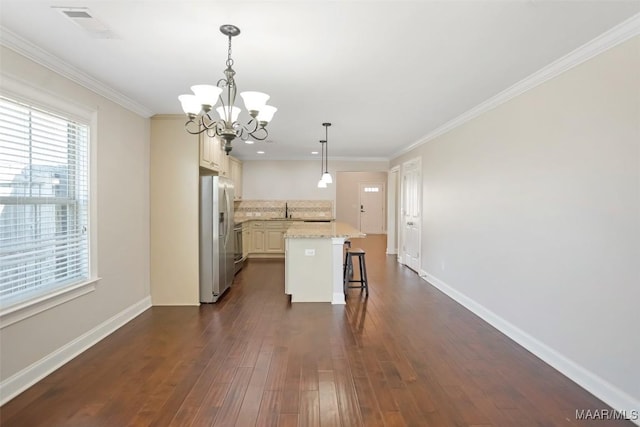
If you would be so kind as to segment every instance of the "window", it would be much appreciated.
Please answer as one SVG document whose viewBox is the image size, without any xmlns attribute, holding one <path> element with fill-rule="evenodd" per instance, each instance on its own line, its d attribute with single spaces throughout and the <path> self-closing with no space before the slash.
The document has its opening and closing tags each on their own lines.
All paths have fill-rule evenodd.
<svg viewBox="0 0 640 427">
<path fill-rule="evenodd" d="M 89 125 L 66 118 L 5 97 L 0 97 L 0 299 L 2 307 L 26 302 L 90 279 L 89 244 L 89 172 L 88 167 Z"/>
</svg>

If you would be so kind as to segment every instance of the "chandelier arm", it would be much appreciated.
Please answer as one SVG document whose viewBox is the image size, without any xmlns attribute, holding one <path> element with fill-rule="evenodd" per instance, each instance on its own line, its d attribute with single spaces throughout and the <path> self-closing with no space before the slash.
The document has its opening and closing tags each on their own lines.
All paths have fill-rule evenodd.
<svg viewBox="0 0 640 427">
<path fill-rule="evenodd" d="M 265 128 L 260 128 L 253 132 L 249 132 L 249 135 L 253 138 L 259 141 L 263 141 L 267 138 L 269 134 L 267 129 Z M 261 136 L 260 133 L 264 133 L 264 136 Z"/>
<path fill-rule="evenodd" d="M 205 131 L 208 130 L 196 123 L 197 122 L 193 119 L 189 119 L 185 124 L 185 129 L 189 134 L 196 135 L 200 134 Z M 192 130 L 194 129 L 199 129 L 197 130 Z"/>
</svg>

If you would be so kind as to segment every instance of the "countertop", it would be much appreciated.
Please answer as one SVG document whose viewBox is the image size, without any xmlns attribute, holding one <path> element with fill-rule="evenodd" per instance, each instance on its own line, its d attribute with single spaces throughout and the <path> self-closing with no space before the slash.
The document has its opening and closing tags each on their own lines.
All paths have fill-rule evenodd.
<svg viewBox="0 0 640 427">
<path fill-rule="evenodd" d="M 234 219 L 234 224 L 241 224 L 248 221 L 289 221 L 293 222 L 320 223 L 329 223 L 334 221 L 334 218 L 325 217 L 311 218 L 290 218 L 268 217 L 255 217 L 257 216 L 248 217 L 244 216 L 240 217 L 235 216 Z"/>
<path fill-rule="evenodd" d="M 332 238 L 336 237 L 351 238 L 364 238 L 366 235 L 348 224 L 340 222 L 305 222 L 301 221 L 292 224 L 284 235 L 285 238 Z"/>
</svg>

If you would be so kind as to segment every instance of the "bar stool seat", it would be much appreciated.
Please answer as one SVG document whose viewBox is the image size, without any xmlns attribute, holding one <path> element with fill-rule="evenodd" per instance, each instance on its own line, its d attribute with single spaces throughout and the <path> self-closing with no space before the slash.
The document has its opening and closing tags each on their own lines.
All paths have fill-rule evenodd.
<svg viewBox="0 0 640 427">
<path fill-rule="evenodd" d="M 365 258 L 366 252 L 360 248 L 347 248 L 345 256 L 345 261 L 343 269 L 343 284 L 345 297 L 348 289 L 353 288 L 365 290 L 367 298 L 369 294 Z M 349 267 L 354 268 L 353 258 L 358 257 L 359 274 L 359 279 L 353 279 L 351 274 L 349 274 Z M 351 283 L 359 283 L 359 285 L 351 285 Z"/>
</svg>

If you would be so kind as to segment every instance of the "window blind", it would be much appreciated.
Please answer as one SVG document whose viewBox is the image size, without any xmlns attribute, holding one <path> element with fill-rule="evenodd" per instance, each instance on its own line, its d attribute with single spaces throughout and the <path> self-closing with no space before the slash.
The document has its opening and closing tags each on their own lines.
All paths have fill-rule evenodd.
<svg viewBox="0 0 640 427">
<path fill-rule="evenodd" d="M 0 300 L 3 306 L 31 299 L 66 286 L 86 281 L 89 277 L 89 243 L 88 235 L 89 199 L 88 160 L 89 126 L 5 97 L 0 97 Z"/>
</svg>

